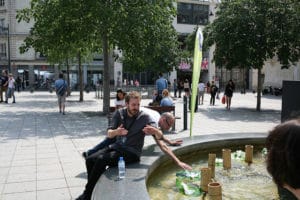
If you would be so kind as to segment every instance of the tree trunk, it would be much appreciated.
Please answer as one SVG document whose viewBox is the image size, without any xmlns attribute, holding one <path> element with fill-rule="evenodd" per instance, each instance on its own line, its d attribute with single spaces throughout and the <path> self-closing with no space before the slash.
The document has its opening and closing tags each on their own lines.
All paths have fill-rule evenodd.
<svg viewBox="0 0 300 200">
<path fill-rule="evenodd" d="M 83 71 L 82 73 L 81 58 L 81 53 L 79 50 L 78 55 L 78 65 L 79 69 L 78 67 L 79 82 L 80 96 L 79 101 L 82 102 L 83 100 L 83 88 L 84 90 L 83 85 L 83 77 L 82 75 Z"/>
<path fill-rule="evenodd" d="M 258 75 L 257 73 L 258 78 L 257 89 L 257 103 L 256 110 L 259 111 L 261 110 L 261 96 L 262 80 L 261 67 L 259 67 L 258 70 Z"/>
<path fill-rule="evenodd" d="M 107 36 L 106 34 L 103 34 L 102 40 L 103 50 L 103 59 L 104 63 L 103 78 L 103 112 L 104 114 L 108 114 L 109 113 L 110 101 L 110 83 L 109 64 L 109 57 L 108 59 L 109 53 L 109 46 Z"/>
</svg>

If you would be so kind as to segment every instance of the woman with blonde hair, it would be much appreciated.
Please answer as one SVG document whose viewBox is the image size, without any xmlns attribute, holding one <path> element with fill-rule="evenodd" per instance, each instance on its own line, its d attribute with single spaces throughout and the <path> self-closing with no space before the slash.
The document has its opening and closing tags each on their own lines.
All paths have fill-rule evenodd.
<svg viewBox="0 0 300 200">
<path fill-rule="evenodd" d="M 162 97 L 163 97 L 161 101 L 160 106 L 172 106 L 174 105 L 173 101 L 169 95 L 169 91 L 166 89 L 165 88 L 162 92 Z"/>
</svg>

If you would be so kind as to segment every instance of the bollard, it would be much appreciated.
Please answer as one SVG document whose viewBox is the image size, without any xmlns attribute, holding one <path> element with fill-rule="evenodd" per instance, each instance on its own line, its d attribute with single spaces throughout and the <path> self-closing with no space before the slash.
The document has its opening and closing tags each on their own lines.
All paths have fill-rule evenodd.
<svg viewBox="0 0 300 200">
<path fill-rule="evenodd" d="M 209 183 L 208 186 L 208 190 L 209 200 L 222 200 L 222 189 L 221 184 L 217 182 L 212 182 L 214 183 Z"/>
<path fill-rule="evenodd" d="M 215 176 L 215 164 L 216 154 L 210 153 L 209 152 L 208 159 L 208 166 L 211 170 L 211 178 L 214 178 Z"/>
<path fill-rule="evenodd" d="M 254 162 L 253 161 L 253 145 L 245 145 L 245 162 L 250 163 Z"/>
<path fill-rule="evenodd" d="M 226 170 L 231 168 L 231 150 L 229 149 L 222 149 L 223 166 L 223 168 Z"/>
<path fill-rule="evenodd" d="M 201 178 L 200 187 L 203 191 L 208 192 L 208 184 L 210 183 L 211 179 L 211 169 L 209 168 L 203 167 L 205 168 L 201 168 Z"/>
<path fill-rule="evenodd" d="M 184 118 L 183 123 L 184 121 L 184 126 L 183 130 L 187 130 L 187 98 L 185 95 L 183 98 L 184 102 L 183 100 L 183 111 L 184 113 L 183 114 Z"/>
</svg>

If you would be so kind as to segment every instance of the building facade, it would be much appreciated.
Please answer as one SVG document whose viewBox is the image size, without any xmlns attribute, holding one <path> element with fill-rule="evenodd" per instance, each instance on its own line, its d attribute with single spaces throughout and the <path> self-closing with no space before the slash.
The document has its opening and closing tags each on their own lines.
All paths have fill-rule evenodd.
<svg viewBox="0 0 300 200">
<path fill-rule="evenodd" d="M 0 0 L 0 69 L 7 69 L 15 75 L 21 77 L 24 88 L 34 85 L 41 87 L 45 86 L 56 78 L 59 71 L 66 72 L 66 66 L 50 65 L 44 56 L 32 49 L 22 55 L 19 51 L 19 49 L 34 23 L 17 22 L 16 17 L 17 11 L 30 5 L 30 0 Z M 177 9 L 177 15 L 172 23 L 178 34 L 178 38 L 183 41 L 187 35 L 193 32 L 196 26 L 203 28 L 210 22 L 214 21 L 217 6 L 220 2 L 217 0 L 178 0 L 175 5 Z M 214 46 L 208 51 L 203 53 L 203 60 L 201 66 L 201 77 L 202 81 L 206 82 L 214 80 L 222 89 L 229 79 L 233 79 L 239 88 L 251 89 L 255 90 L 257 86 L 257 74 L 256 70 L 245 70 L 235 69 L 229 71 L 219 66 L 217 66 L 211 61 L 213 57 Z M 264 85 L 281 86 L 282 80 L 300 80 L 299 62 L 287 69 L 281 70 L 280 65 L 276 60 L 269 60 L 265 65 L 263 70 L 264 78 Z M 141 84 L 147 84 L 156 79 L 154 74 L 141 73 L 133 76 L 129 73 L 123 72 L 122 63 L 118 62 L 119 59 L 114 58 L 123 56 L 120 50 L 114 50 L 111 56 L 110 65 L 113 66 L 110 70 L 111 78 L 111 84 L 118 86 L 124 85 L 125 81 L 129 81 L 132 79 L 139 79 Z M 94 85 L 98 82 L 101 84 L 103 68 L 103 60 L 102 56 L 96 54 L 91 63 L 83 63 L 83 77 L 85 86 Z M 191 76 L 192 71 L 190 62 L 183 59 L 179 66 L 174 66 L 174 70 L 167 75 L 171 84 L 174 79 L 182 79 Z M 71 86 L 76 89 L 78 81 L 78 67 L 77 63 L 70 63 L 70 76 Z"/>
<path fill-rule="evenodd" d="M 38 52 L 36 52 L 32 49 L 22 55 L 19 50 L 23 42 L 28 35 L 31 27 L 33 26 L 33 22 L 28 23 L 22 22 L 18 23 L 16 19 L 17 11 L 25 8 L 30 5 L 30 0 L 0 0 L 0 68 L 1 70 L 5 69 L 13 73 L 15 77 L 19 76 L 22 81 L 22 85 L 24 89 L 33 87 L 37 88 L 48 89 L 57 77 L 60 71 L 66 72 L 66 66 L 51 65 L 47 62 L 46 58 Z M 95 55 L 92 62 L 82 64 L 83 68 L 83 79 L 86 86 L 94 85 L 102 79 L 103 63 L 103 59 L 101 55 Z M 78 82 L 78 65 L 75 63 L 70 63 L 70 83 L 73 88 L 76 89 Z M 113 66 L 119 63 L 111 61 Z M 111 76 L 113 80 L 113 70 L 111 70 Z"/>
</svg>

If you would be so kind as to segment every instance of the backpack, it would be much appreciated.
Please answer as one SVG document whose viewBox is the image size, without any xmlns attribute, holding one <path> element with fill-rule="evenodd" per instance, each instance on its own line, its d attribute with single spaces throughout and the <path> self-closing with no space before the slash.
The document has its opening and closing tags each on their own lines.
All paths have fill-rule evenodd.
<svg viewBox="0 0 300 200">
<path fill-rule="evenodd" d="M 65 93 L 67 88 L 64 80 L 64 83 L 59 87 L 57 91 L 57 95 L 62 96 L 64 96 Z"/>
</svg>

